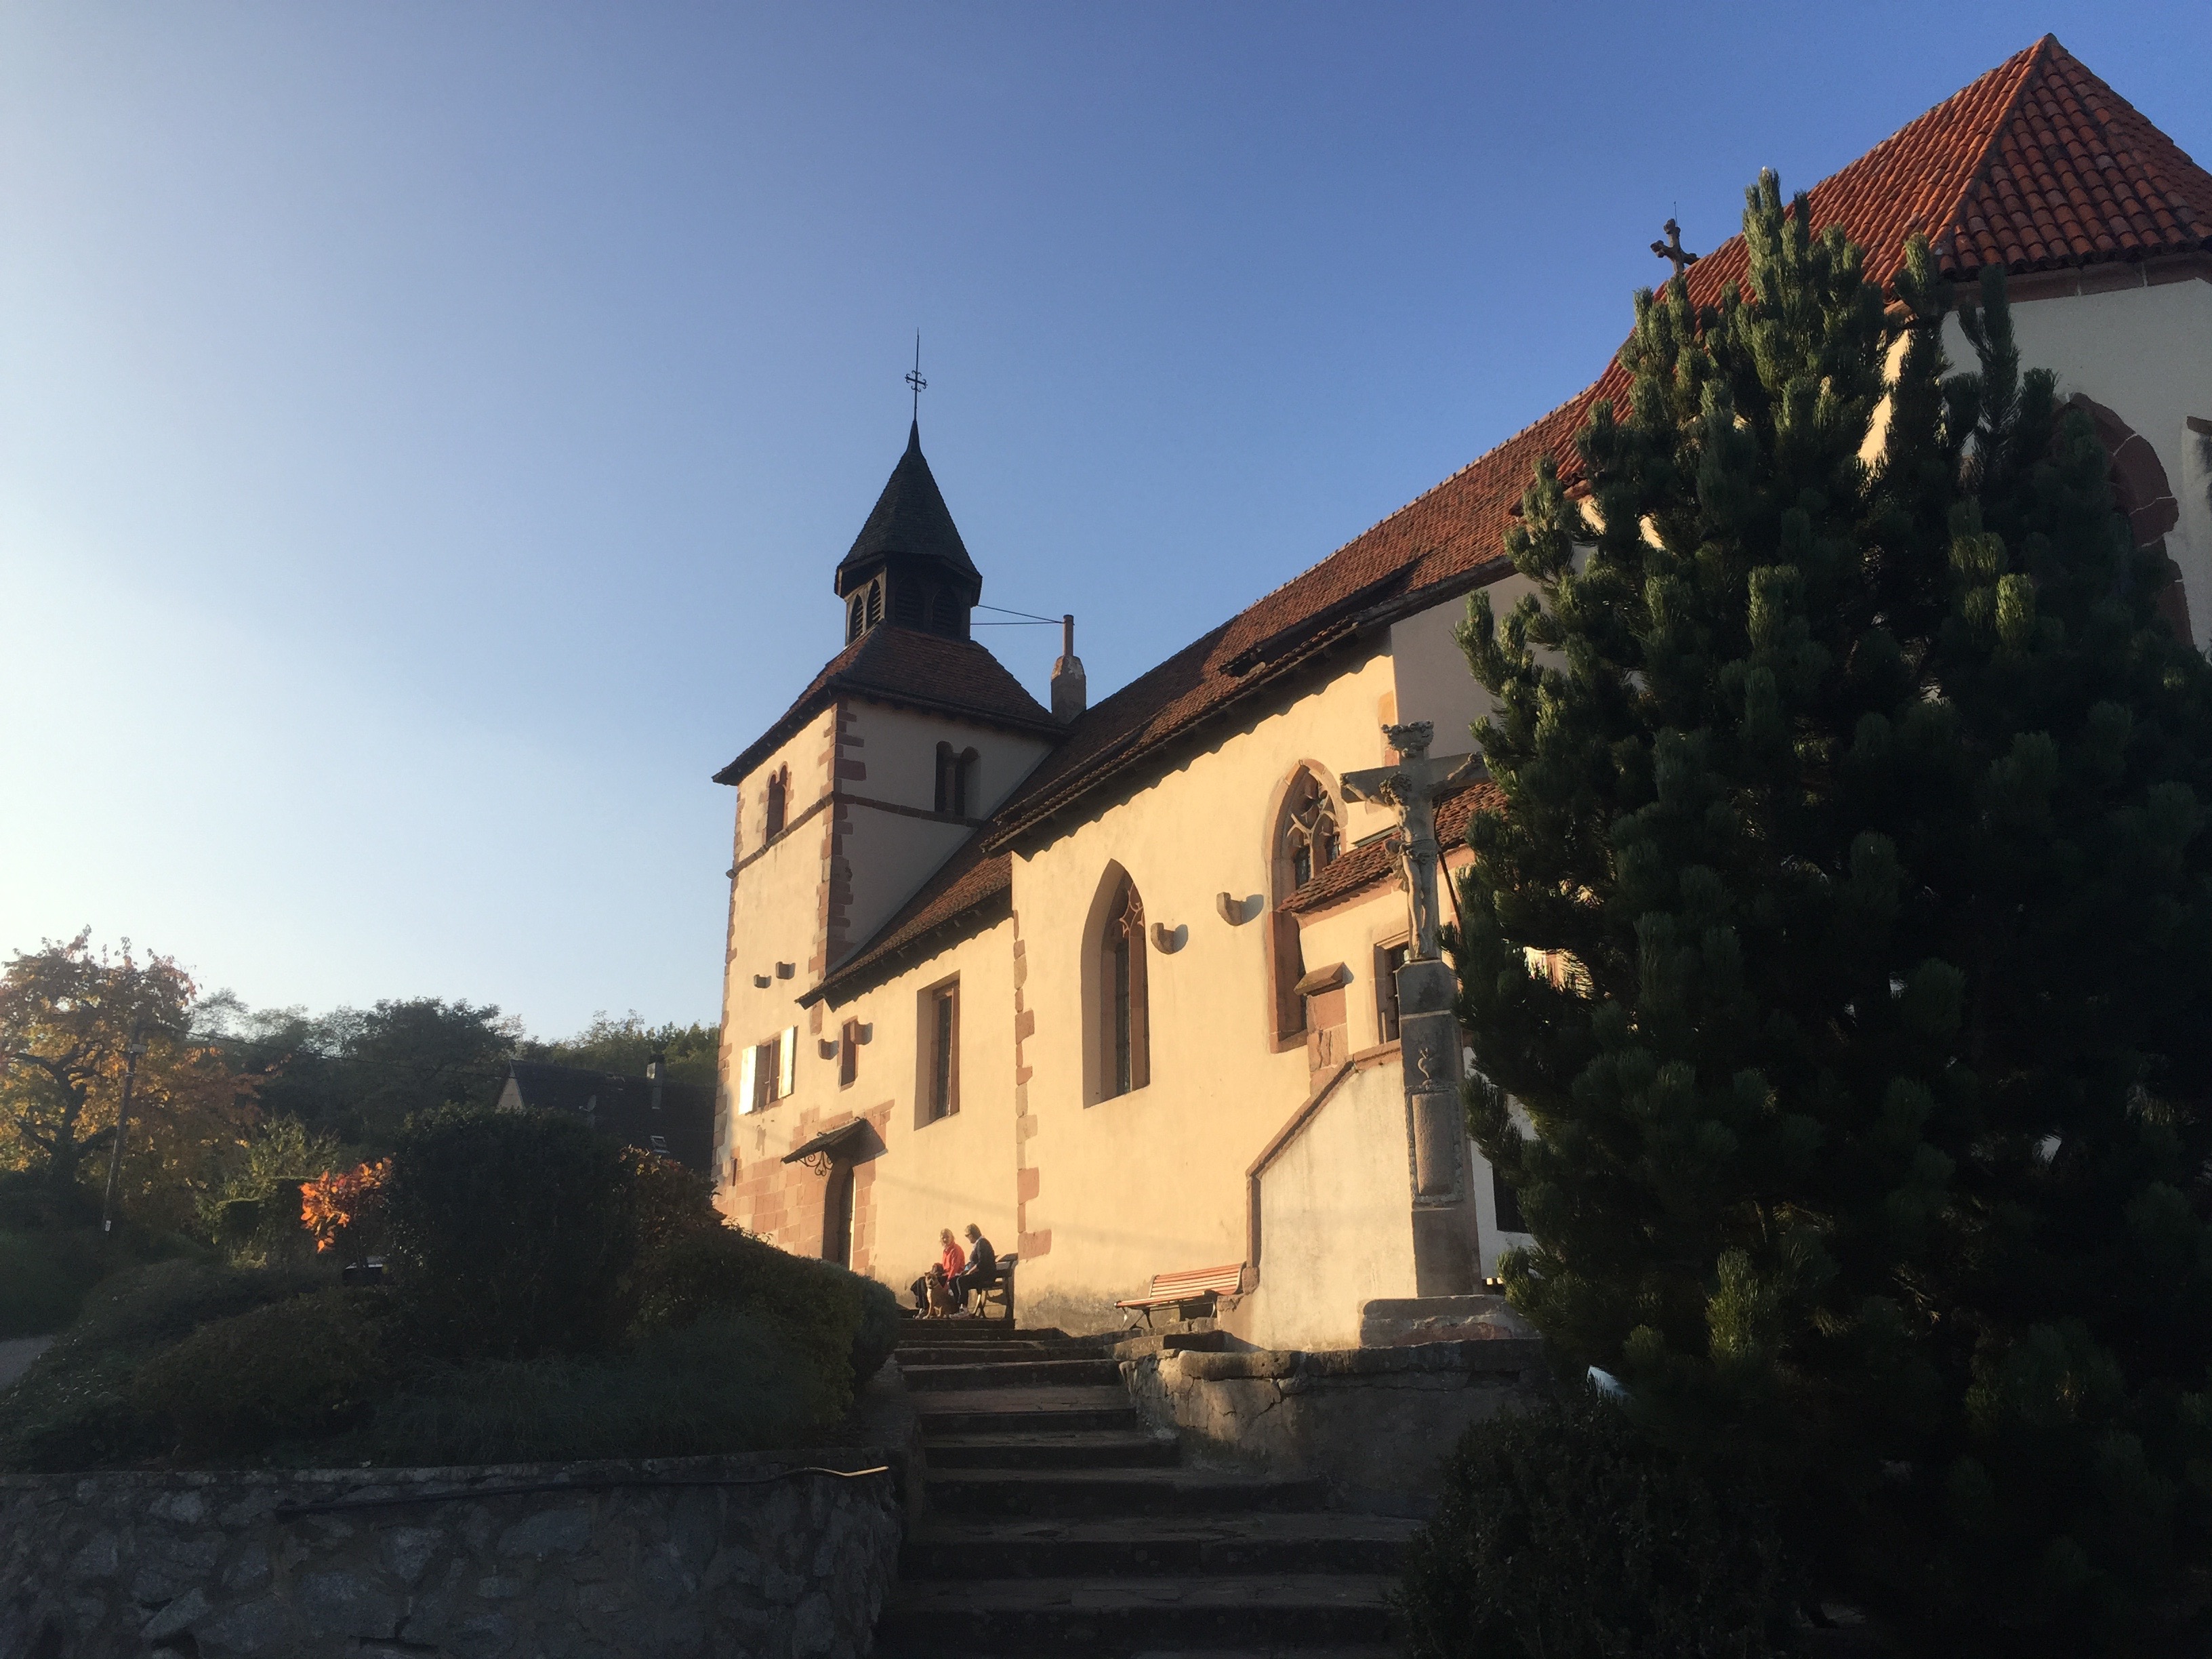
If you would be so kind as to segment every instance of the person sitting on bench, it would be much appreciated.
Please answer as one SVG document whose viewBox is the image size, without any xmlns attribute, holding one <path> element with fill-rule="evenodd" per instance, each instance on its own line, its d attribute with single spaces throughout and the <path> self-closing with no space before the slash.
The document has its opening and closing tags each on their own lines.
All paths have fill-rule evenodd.
<svg viewBox="0 0 2212 1659">
<path fill-rule="evenodd" d="M 969 1243 L 967 1267 L 951 1274 L 951 1284 L 963 1315 L 970 1291 L 987 1288 L 996 1282 L 998 1274 L 995 1254 L 990 1243 L 981 1234 L 978 1226 L 971 1222 L 965 1230 Z"/>
<path fill-rule="evenodd" d="M 953 1285 L 957 1295 L 958 1277 L 965 1265 L 965 1255 L 950 1228 L 940 1231 L 941 1255 L 939 1267 L 945 1279 Z M 930 1307 L 928 1273 L 925 1274 L 910 1287 L 918 1310 L 927 1314 Z"/>
</svg>

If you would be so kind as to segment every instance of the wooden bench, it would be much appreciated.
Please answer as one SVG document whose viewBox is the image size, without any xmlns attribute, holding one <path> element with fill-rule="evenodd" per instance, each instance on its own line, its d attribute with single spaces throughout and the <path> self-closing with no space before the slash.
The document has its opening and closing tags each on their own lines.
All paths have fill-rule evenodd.
<svg viewBox="0 0 2212 1659">
<path fill-rule="evenodd" d="M 1018 1261 L 1018 1253 L 997 1256 L 995 1276 L 990 1282 L 975 1285 L 971 1290 L 976 1302 L 977 1317 L 987 1317 L 988 1309 L 994 1298 L 1006 1308 L 1006 1317 L 1010 1325 L 1014 1317 L 1013 1297 L 1014 1273 Z"/>
<path fill-rule="evenodd" d="M 1240 1262 L 1217 1267 L 1154 1274 L 1146 1297 L 1116 1301 L 1116 1309 L 1141 1312 L 1149 1328 L 1154 1310 L 1174 1306 L 1180 1319 L 1210 1316 L 1219 1295 L 1236 1292 L 1240 1287 L 1244 1264 Z"/>
</svg>

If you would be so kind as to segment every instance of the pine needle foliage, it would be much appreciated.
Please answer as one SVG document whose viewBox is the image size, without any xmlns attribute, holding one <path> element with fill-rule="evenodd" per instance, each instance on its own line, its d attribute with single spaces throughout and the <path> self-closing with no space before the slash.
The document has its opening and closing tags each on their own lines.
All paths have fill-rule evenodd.
<svg viewBox="0 0 2212 1659">
<path fill-rule="evenodd" d="M 1517 1193 L 1536 1243 L 1504 1267 L 1512 1300 L 1569 1358 L 1620 1374 L 1649 1425 L 1781 1497 L 1793 1546 L 1824 1583 L 1881 1607 L 1919 1650 L 1967 1654 L 2204 1651 L 2212 1539 L 2212 674 L 2154 613 L 2164 560 L 2132 546 L 2090 422 L 2021 362 L 1998 271 L 1958 319 L 1978 365 L 1953 374 L 1942 343 L 1951 296 L 1916 243 L 1890 307 L 1839 231 L 1816 237 L 1770 173 L 1747 195 L 1748 295 L 1694 308 L 1681 282 L 1638 295 L 1625 403 L 1600 403 L 1579 437 L 1580 486 L 1540 465 L 1507 550 L 1536 590 L 1501 618 L 1479 592 L 1461 640 L 1496 709 L 1474 731 L 1505 805 L 1474 819 L 1454 952 L 1483 1076 L 1468 1089 L 1474 1138 Z"/>
</svg>

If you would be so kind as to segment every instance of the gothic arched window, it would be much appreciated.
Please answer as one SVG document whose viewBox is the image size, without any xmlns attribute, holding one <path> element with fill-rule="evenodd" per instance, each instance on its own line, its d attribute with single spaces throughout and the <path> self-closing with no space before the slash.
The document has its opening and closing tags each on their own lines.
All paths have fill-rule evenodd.
<svg viewBox="0 0 2212 1659">
<path fill-rule="evenodd" d="M 1146 1087 L 1149 1082 L 1149 1041 L 1146 926 L 1142 901 L 1132 881 L 1124 874 L 1109 898 L 1098 945 L 1099 1030 L 1101 1042 L 1100 1098 L 1109 1098 Z"/>
<path fill-rule="evenodd" d="M 1276 1042 L 1285 1045 L 1306 1030 L 1306 1008 L 1296 988 L 1304 973 L 1297 918 L 1285 908 L 1291 896 L 1335 862 L 1341 852 L 1340 819 L 1334 799 L 1310 767 L 1303 765 L 1292 775 L 1272 825 L 1269 864 L 1271 889 L 1267 923 L 1270 996 Z"/>
<path fill-rule="evenodd" d="M 1335 802 L 1310 772 L 1302 769 L 1286 798 L 1281 823 L 1279 855 L 1286 862 L 1290 891 L 1305 885 L 1338 858 L 1341 845 Z"/>
</svg>

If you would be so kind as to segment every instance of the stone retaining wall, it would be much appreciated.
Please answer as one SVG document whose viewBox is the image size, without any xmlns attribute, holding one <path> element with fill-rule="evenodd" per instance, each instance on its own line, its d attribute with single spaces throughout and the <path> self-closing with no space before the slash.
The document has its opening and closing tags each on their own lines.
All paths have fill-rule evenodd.
<svg viewBox="0 0 2212 1659">
<path fill-rule="evenodd" d="M 1289 1476 L 1318 1476 L 1329 1482 L 1332 1502 L 1343 1508 L 1421 1516 L 1432 1511 L 1439 1488 L 1439 1463 L 1470 1424 L 1540 1397 L 1551 1385 L 1540 1341 L 1522 1337 L 1318 1352 L 1165 1350 L 1123 1359 L 1122 1369 L 1139 1411 L 1155 1423 L 1176 1429 L 1198 1457 Z"/>
<path fill-rule="evenodd" d="M 902 1529 L 895 1471 L 854 1478 L 795 1472 L 810 1464 L 852 1471 L 897 1462 L 896 1455 L 848 1448 L 722 1457 L 453 1469 L 131 1473 L 0 1477 L 0 1659 L 95 1659 L 163 1650 L 201 1656 L 453 1656 L 455 1659 L 715 1655 L 777 1659 L 865 1655 L 895 1571 Z"/>
</svg>

